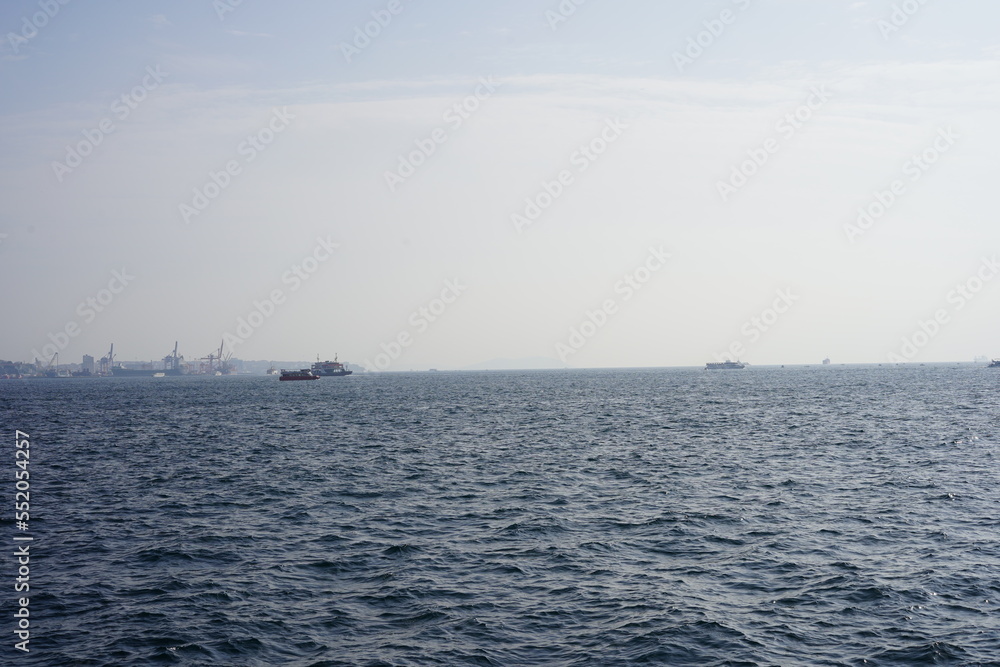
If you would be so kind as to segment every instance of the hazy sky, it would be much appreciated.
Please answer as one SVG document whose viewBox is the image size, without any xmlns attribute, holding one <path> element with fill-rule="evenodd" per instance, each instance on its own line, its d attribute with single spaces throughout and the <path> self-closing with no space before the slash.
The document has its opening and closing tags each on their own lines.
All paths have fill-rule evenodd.
<svg viewBox="0 0 1000 667">
<path fill-rule="evenodd" d="M 694 365 L 733 355 L 755 364 L 856 362 L 968 360 L 1000 351 L 1000 236 L 995 195 L 1000 95 L 1000 4 L 983 0 L 817 0 L 428 2 L 419 0 L 279 3 L 256 0 L 102 3 L 13 0 L 0 4 L 0 203 L 1 358 L 24 360 L 59 348 L 62 363 L 104 354 L 113 341 L 119 360 L 161 358 L 175 343 L 188 359 L 207 355 L 225 335 L 240 359 L 308 359 L 318 355 L 394 370 L 462 367 L 495 358 L 549 358 L 572 367 Z"/>
</svg>

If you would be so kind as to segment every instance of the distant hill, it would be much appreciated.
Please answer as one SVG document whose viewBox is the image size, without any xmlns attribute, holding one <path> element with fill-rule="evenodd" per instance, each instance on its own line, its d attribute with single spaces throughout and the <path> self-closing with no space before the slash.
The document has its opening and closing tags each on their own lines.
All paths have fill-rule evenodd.
<svg viewBox="0 0 1000 667">
<path fill-rule="evenodd" d="M 508 358 L 498 358 L 464 367 L 462 370 L 524 370 L 547 369 L 563 369 L 568 367 L 565 364 L 557 359 L 544 357 L 531 357 L 527 358 L 510 359 Z"/>
</svg>

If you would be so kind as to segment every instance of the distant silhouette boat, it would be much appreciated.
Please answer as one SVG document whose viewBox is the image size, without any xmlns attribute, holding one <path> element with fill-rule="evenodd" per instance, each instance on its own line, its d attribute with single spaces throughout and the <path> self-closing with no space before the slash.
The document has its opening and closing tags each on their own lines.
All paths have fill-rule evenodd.
<svg viewBox="0 0 1000 667">
<path fill-rule="evenodd" d="M 996 359 L 993 359 L 989 365 L 988 367 L 991 368 L 995 368 L 1000 367 L 1000 360 Z"/>
</svg>

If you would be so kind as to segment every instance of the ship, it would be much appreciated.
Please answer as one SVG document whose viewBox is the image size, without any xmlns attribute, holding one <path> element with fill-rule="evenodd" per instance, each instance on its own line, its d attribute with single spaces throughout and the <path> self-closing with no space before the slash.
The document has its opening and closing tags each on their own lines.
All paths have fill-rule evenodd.
<svg viewBox="0 0 1000 667">
<path fill-rule="evenodd" d="M 706 364 L 706 370 L 720 370 L 741 369 L 745 368 L 745 364 L 739 361 L 728 360 L 723 362 L 710 362 Z"/>
<path fill-rule="evenodd" d="M 313 364 L 311 369 L 313 373 L 320 377 L 335 376 L 343 376 L 350 375 L 354 372 L 346 369 L 343 364 L 337 361 L 337 354 L 334 361 L 319 361 L 319 357 L 317 354 L 317 361 Z"/>
<path fill-rule="evenodd" d="M 115 377 L 140 377 L 173 376 L 179 376 L 184 374 L 180 368 L 175 369 L 170 368 L 160 369 L 156 369 L 151 367 L 137 368 L 127 368 L 119 364 L 111 368 L 111 374 Z"/>
<path fill-rule="evenodd" d="M 831 360 L 827 357 L 828 358 L 824 358 L 822 362 L 823 365 L 829 365 L 831 364 Z"/>
<path fill-rule="evenodd" d="M 1000 359 L 993 359 L 988 366 L 990 368 L 995 368 L 1000 367 Z"/>
<path fill-rule="evenodd" d="M 282 369 L 279 381 L 318 380 L 319 376 L 313 373 L 310 369 L 292 370 L 286 370 Z"/>
<path fill-rule="evenodd" d="M 115 377 L 152 377 L 179 376 L 185 374 L 181 364 L 183 356 L 178 355 L 178 344 L 175 340 L 175 346 L 172 353 L 162 358 L 163 368 L 154 368 L 153 363 L 144 364 L 139 368 L 126 368 L 121 362 L 115 363 L 113 359 L 113 347 L 107 358 L 110 365 L 110 374 Z M 101 359 L 103 364 L 106 359 Z"/>
</svg>

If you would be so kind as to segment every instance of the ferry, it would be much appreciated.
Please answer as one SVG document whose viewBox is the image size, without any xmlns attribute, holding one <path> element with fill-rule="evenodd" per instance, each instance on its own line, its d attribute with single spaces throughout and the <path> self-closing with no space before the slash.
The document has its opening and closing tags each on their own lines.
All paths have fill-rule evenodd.
<svg viewBox="0 0 1000 667">
<path fill-rule="evenodd" d="M 343 376 L 350 375 L 354 372 L 346 369 L 343 364 L 337 361 L 337 354 L 334 361 L 319 361 L 319 357 L 317 354 L 317 361 L 313 364 L 311 369 L 313 373 L 320 377 L 333 376 Z"/>
<path fill-rule="evenodd" d="M 292 370 L 286 370 L 282 369 L 280 374 L 279 381 L 319 380 L 319 376 L 313 373 L 310 369 Z"/>
<path fill-rule="evenodd" d="M 1000 367 L 1000 359 L 992 359 L 988 367 L 993 368 Z"/>
<path fill-rule="evenodd" d="M 710 362 L 706 364 L 706 370 L 720 370 L 741 369 L 745 368 L 745 364 L 739 361 L 728 360 L 724 362 Z"/>
</svg>

